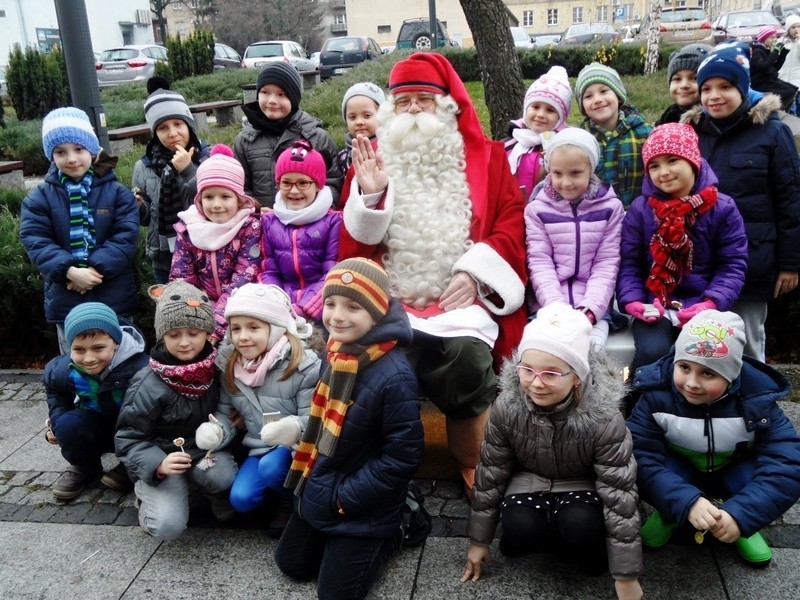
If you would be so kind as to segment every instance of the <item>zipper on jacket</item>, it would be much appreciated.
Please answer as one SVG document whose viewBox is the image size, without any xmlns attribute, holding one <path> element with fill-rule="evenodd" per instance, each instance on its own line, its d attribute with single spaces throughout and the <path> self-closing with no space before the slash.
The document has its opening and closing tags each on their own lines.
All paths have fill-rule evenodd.
<svg viewBox="0 0 800 600">
<path fill-rule="evenodd" d="M 299 231 L 298 228 L 292 228 L 292 255 L 293 263 L 299 282 L 298 299 L 299 297 L 299 292 L 306 287 L 299 260 L 297 240 L 297 236 Z"/>
<path fill-rule="evenodd" d="M 708 404 L 705 408 L 704 425 L 704 434 L 707 440 L 706 467 L 706 472 L 713 472 L 713 450 L 715 445 L 713 439 L 714 433 Z"/>
</svg>

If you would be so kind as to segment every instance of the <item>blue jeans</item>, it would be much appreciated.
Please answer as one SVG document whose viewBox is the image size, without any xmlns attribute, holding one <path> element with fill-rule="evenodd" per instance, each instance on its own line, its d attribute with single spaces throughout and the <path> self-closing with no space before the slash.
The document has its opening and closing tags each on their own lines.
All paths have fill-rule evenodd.
<svg viewBox="0 0 800 600">
<path fill-rule="evenodd" d="M 317 593 L 319 599 L 342 600 L 365 598 L 384 566 L 400 546 L 401 535 L 398 527 L 398 535 L 388 538 L 373 538 L 340 536 L 322 533 L 293 512 L 275 550 L 275 560 L 278 567 L 284 574 L 296 580 L 306 580 L 317 577 Z"/>
<path fill-rule="evenodd" d="M 231 504 L 237 512 L 248 512 L 256 508 L 264 501 L 265 494 L 269 489 L 283 496 L 289 496 L 292 492 L 282 486 L 292 461 L 292 452 L 288 447 L 278 446 L 262 456 L 250 456 L 244 461 L 239 470 L 230 492 L 230 500 Z"/>
<path fill-rule="evenodd" d="M 638 319 L 634 319 L 631 324 L 631 328 L 635 346 L 634 356 L 631 368 L 633 373 L 640 367 L 651 364 L 670 352 L 680 330 L 673 326 L 669 319 L 662 318 L 653 323 L 647 323 Z"/>
<path fill-rule="evenodd" d="M 115 421 L 96 411 L 84 409 L 74 409 L 61 415 L 52 422 L 52 429 L 58 440 L 62 455 L 70 464 L 99 471 L 101 467 L 101 454 L 114 452 L 114 438 L 116 425 Z"/>
</svg>

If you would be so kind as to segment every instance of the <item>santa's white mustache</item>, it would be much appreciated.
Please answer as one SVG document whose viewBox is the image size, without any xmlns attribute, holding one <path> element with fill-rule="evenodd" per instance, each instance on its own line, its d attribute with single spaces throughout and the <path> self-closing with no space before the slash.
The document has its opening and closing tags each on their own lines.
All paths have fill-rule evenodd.
<svg viewBox="0 0 800 600">
<path fill-rule="evenodd" d="M 446 125 L 436 114 L 421 112 L 416 114 L 406 113 L 395 114 L 381 131 L 380 140 L 392 145 L 404 144 L 404 146 L 413 145 L 421 141 L 441 136 L 445 133 Z"/>
</svg>

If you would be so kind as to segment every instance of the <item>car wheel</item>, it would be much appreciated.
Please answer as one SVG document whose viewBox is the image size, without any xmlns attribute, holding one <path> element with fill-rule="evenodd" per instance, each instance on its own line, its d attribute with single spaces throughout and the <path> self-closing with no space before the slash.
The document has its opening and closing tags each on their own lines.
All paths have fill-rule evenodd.
<svg viewBox="0 0 800 600">
<path fill-rule="evenodd" d="M 426 33 L 419 33 L 414 39 L 413 43 L 413 47 L 418 50 L 431 50 L 433 45 L 432 40 L 430 34 Z"/>
</svg>

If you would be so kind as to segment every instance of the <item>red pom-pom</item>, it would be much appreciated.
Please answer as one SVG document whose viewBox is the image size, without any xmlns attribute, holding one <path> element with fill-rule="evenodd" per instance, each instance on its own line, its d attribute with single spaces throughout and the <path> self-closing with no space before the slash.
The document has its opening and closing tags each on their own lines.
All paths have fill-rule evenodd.
<svg viewBox="0 0 800 600">
<path fill-rule="evenodd" d="M 218 155 L 226 155 L 224 156 L 234 157 L 234 153 L 232 149 L 228 146 L 224 144 L 217 144 L 212 147 L 210 154 L 211 156 Z"/>
</svg>

